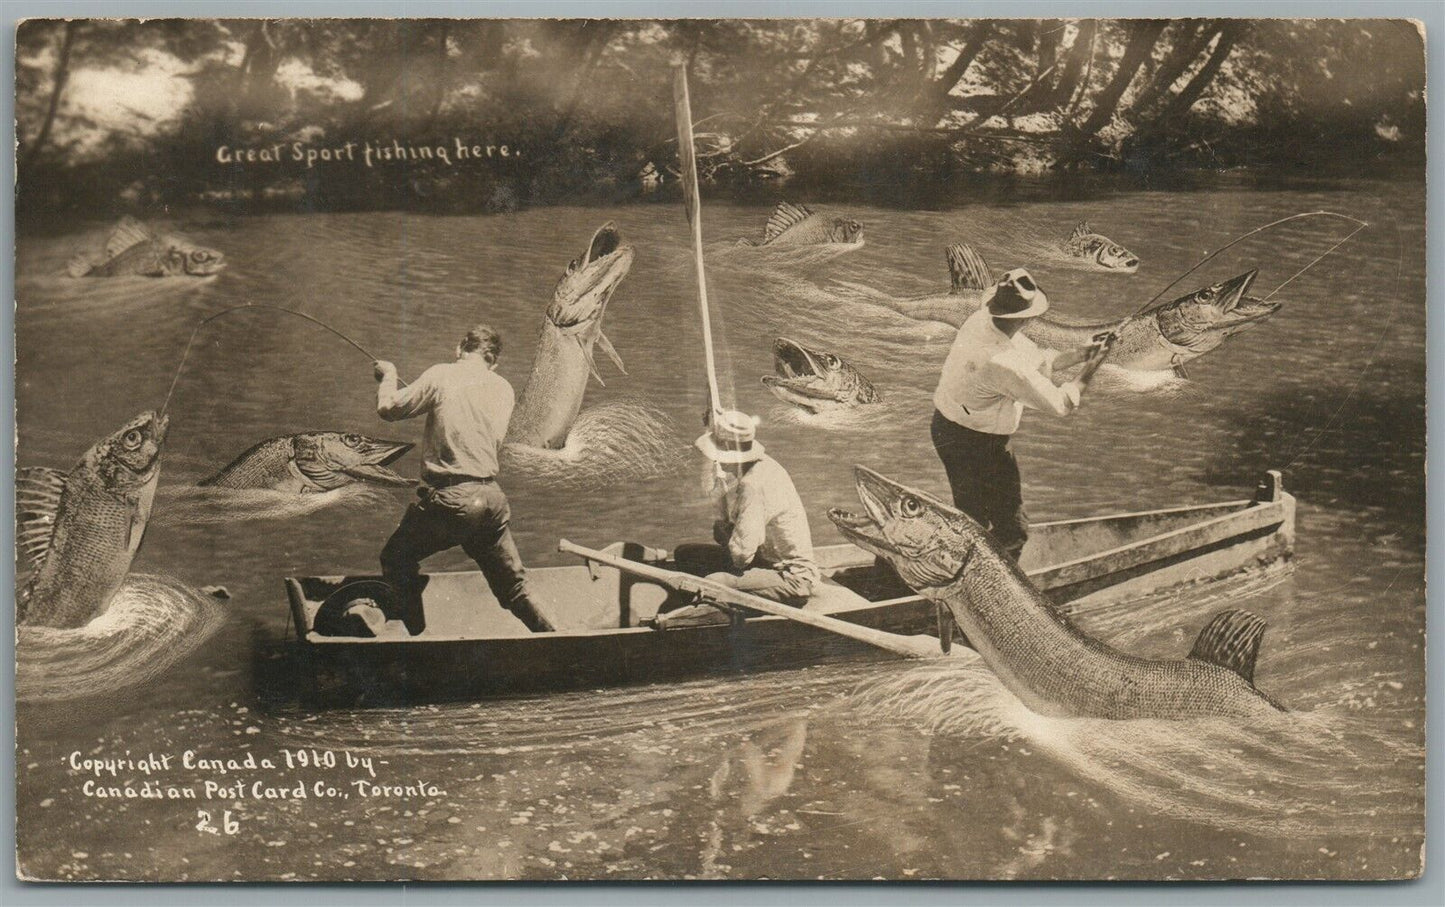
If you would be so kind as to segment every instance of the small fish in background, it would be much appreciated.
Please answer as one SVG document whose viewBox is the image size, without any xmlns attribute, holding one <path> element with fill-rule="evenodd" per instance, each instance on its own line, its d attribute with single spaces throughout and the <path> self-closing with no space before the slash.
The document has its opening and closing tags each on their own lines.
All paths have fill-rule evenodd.
<svg viewBox="0 0 1445 907">
<path fill-rule="evenodd" d="M 775 209 L 765 227 L 763 240 L 759 241 L 748 239 L 739 240 L 739 244 L 750 246 L 789 246 L 831 244 L 840 244 L 861 246 L 863 242 L 862 225 L 856 220 L 846 217 L 826 218 L 813 212 L 805 206 L 782 202 Z"/>
<path fill-rule="evenodd" d="M 1108 238 L 1095 232 L 1087 221 L 1078 224 L 1062 246 L 1066 252 L 1075 257 L 1090 259 L 1103 268 L 1129 274 L 1136 273 L 1139 263 L 1138 257 L 1122 246 Z"/>
<path fill-rule="evenodd" d="M 102 258 L 98 263 L 92 256 L 82 253 L 71 259 L 66 272 L 72 277 L 104 277 L 127 276 L 169 277 L 204 277 L 214 275 L 225 268 L 224 255 L 219 251 L 196 244 L 176 234 L 160 234 L 127 215 L 120 220 L 107 239 Z"/>
<path fill-rule="evenodd" d="M 415 444 L 376 439 L 359 434 L 325 431 L 273 437 L 252 446 L 216 474 L 197 484 L 202 486 L 232 489 L 270 490 L 300 494 L 327 492 L 361 480 L 396 486 L 411 486 L 414 482 L 386 468 L 413 448 Z"/>
<path fill-rule="evenodd" d="M 16 478 L 17 545 L 22 556 L 21 568 L 33 571 L 17 597 L 17 626 L 82 627 L 106 609 L 126 578 L 149 521 L 159 475 L 159 458 L 169 420 L 152 412 L 144 412 L 90 448 L 68 473 L 44 467 L 18 468 Z"/>
<path fill-rule="evenodd" d="M 880 402 L 881 396 L 871 382 L 847 361 L 830 352 L 809 348 L 787 338 L 777 338 L 773 348 L 776 375 L 762 377 L 761 382 L 779 400 L 815 413 L 823 409 L 843 408 Z"/>
</svg>

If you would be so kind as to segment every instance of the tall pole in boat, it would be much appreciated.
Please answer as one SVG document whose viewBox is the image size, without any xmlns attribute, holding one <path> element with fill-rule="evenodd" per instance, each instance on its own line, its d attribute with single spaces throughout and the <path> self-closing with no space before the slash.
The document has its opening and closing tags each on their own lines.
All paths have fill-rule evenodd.
<svg viewBox="0 0 1445 907">
<path fill-rule="evenodd" d="M 687 217 L 692 231 L 694 256 L 711 411 L 714 416 L 723 412 L 717 378 L 703 255 L 699 189 L 686 68 L 685 63 L 675 66 L 673 93 L 675 104 L 682 186 Z"/>
</svg>

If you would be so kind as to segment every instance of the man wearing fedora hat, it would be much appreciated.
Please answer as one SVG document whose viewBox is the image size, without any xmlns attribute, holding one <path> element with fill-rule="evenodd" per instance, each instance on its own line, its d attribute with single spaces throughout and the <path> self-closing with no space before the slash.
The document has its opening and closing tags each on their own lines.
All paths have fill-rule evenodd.
<svg viewBox="0 0 1445 907">
<path fill-rule="evenodd" d="M 985 295 L 982 306 L 960 328 L 944 364 L 934 398 L 935 408 L 931 429 L 933 443 L 948 476 L 955 505 L 993 533 L 998 542 L 1017 559 L 1028 537 L 1028 521 L 1023 508 L 1018 465 L 1009 444 L 1026 407 L 1064 416 L 1076 409 L 1088 378 L 1055 384 L 1053 372 L 1091 361 L 1108 350 L 1102 342 L 1067 353 L 1042 350 L 1021 331 L 1028 321 L 1048 311 L 1049 299 L 1025 269 L 1008 270 Z"/>
<path fill-rule="evenodd" d="M 790 604 L 803 605 L 822 579 L 816 564 L 806 512 L 790 476 L 783 467 L 765 453 L 763 445 L 756 440 L 757 419 L 737 411 L 727 411 L 708 418 L 709 428 L 694 444 L 712 464 L 712 492 L 719 511 L 714 526 L 715 545 L 679 544 L 673 555 L 678 569 L 743 591 Z M 659 610 L 659 625 L 687 622 L 687 615 L 673 610 L 691 602 L 687 597 L 671 596 Z M 718 616 L 714 610 L 705 606 L 703 618 Z"/>
</svg>

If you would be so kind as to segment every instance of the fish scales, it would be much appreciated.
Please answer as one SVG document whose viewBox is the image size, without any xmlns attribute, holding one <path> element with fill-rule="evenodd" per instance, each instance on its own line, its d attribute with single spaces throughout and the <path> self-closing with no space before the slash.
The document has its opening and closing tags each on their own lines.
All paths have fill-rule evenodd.
<svg viewBox="0 0 1445 907">
<path fill-rule="evenodd" d="M 1150 659 L 1123 653 L 1083 633 L 1041 592 L 977 522 L 950 506 L 861 466 L 855 469 L 857 492 L 868 514 L 862 516 L 839 510 L 829 511 L 830 518 L 848 540 L 889 561 L 903 580 L 919 594 L 943 606 L 974 647 L 1007 688 L 1034 711 L 1050 716 L 1125 719 L 1245 718 L 1283 710 L 1253 685 L 1254 663 L 1265 622 L 1241 610 L 1222 613 L 1203 629 L 1188 659 Z"/>
</svg>

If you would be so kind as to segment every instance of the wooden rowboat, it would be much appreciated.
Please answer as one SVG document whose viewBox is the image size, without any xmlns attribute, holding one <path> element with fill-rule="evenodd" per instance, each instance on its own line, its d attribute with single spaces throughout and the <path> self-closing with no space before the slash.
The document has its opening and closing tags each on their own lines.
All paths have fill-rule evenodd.
<svg viewBox="0 0 1445 907">
<path fill-rule="evenodd" d="M 757 615 L 718 625 L 659 630 L 639 624 L 654 615 L 666 591 L 609 566 L 585 565 L 535 568 L 528 572 L 532 594 L 560 632 L 534 635 L 498 605 L 478 571 L 428 574 L 423 595 L 427 629 L 417 636 L 370 638 L 323 635 L 313 625 L 326 600 L 352 584 L 377 577 L 343 576 L 285 578 L 291 614 L 314 692 L 385 686 L 412 698 L 447 699 L 646 682 L 717 672 L 790 668 L 865 655 L 891 657 L 865 645 L 776 616 Z M 1065 611 L 1078 612 L 1285 561 L 1293 554 L 1295 499 L 1283 490 L 1279 472 L 1270 471 L 1252 499 L 1035 524 L 1021 561 L 1028 575 Z M 905 635 L 936 632 L 936 609 L 904 586 L 891 569 L 850 544 L 819 547 L 815 552 L 827 580 L 807 608 L 863 626 Z"/>
</svg>

